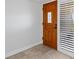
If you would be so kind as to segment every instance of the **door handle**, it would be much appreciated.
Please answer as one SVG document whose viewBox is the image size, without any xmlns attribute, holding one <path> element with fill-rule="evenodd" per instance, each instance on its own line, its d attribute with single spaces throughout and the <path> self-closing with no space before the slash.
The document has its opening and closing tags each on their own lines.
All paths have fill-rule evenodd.
<svg viewBox="0 0 79 59">
<path fill-rule="evenodd" d="M 56 23 L 54 28 L 57 29 L 57 25 Z"/>
</svg>

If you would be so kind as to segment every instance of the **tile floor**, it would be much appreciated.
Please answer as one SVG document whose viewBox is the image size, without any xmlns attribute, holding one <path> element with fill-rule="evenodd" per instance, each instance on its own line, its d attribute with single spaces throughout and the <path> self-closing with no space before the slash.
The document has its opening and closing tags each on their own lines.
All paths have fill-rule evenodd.
<svg viewBox="0 0 79 59">
<path fill-rule="evenodd" d="M 29 49 L 19 53 L 15 55 L 11 56 L 5 59 L 74 59 L 70 57 L 69 56 L 65 55 L 64 54 L 57 51 L 53 49 L 48 47 L 41 44 L 39 45 L 38 45 Z"/>
</svg>

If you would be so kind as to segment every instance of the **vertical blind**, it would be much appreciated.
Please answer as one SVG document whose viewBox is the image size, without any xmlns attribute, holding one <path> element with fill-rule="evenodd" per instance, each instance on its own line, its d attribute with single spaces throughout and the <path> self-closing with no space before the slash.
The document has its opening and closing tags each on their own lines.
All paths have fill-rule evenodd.
<svg viewBox="0 0 79 59">
<path fill-rule="evenodd" d="M 69 1 L 68 1 L 64 3 L 60 3 L 60 44 L 62 45 L 60 45 L 62 49 L 66 50 L 73 53 L 74 51 L 74 27 L 73 16 L 73 12 L 74 2 L 71 0 Z"/>
</svg>

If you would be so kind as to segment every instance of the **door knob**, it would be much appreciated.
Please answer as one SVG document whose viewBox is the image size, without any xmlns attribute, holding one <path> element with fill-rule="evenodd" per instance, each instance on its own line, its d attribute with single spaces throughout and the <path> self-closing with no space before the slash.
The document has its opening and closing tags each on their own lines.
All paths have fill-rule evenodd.
<svg viewBox="0 0 79 59">
<path fill-rule="evenodd" d="M 57 24 L 55 24 L 55 29 L 57 29 Z"/>
</svg>

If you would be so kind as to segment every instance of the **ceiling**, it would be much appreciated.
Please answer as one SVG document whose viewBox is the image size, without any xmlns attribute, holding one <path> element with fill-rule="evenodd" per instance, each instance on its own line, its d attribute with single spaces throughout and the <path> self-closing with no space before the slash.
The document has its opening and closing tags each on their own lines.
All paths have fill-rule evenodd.
<svg viewBox="0 0 79 59">
<path fill-rule="evenodd" d="M 40 3 L 44 3 L 42 4 L 46 3 L 51 2 L 56 0 L 34 0 Z"/>
<path fill-rule="evenodd" d="M 35 1 L 43 4 L 46 3 L 54 1 L 57 1 L 55 0 L 33 0 Z M 60 0 L 60 2 L 64 3 L 68 1 L 75 1 L 73 0 Z"/>
</svg>

